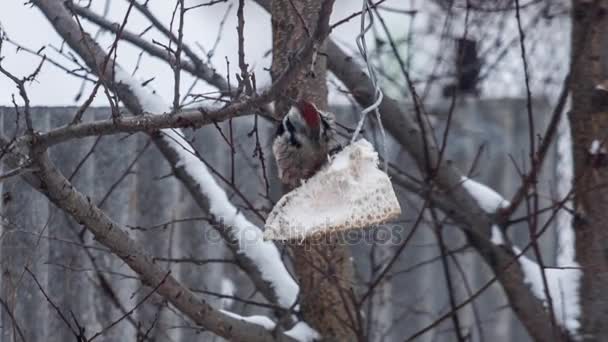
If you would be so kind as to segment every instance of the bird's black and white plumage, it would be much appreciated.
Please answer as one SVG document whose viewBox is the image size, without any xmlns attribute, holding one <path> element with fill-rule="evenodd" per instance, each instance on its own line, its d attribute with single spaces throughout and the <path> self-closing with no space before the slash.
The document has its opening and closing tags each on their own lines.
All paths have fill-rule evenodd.
<svg viewBox="0 0 608 342">
<path fill-rule="evenodd" d="M 314 104 L 305 100 L 300 100 L 292 106 L 279 125 L 273 145 L 273 151 L 277 164 L 280 178 L 283 183 L 292 187 L 298 186 L 302 180 L 311 177 L 327 160 L 330 153 L 339 146 L 336 141 L 334 114 L 319 111 Z"/>
</svg>

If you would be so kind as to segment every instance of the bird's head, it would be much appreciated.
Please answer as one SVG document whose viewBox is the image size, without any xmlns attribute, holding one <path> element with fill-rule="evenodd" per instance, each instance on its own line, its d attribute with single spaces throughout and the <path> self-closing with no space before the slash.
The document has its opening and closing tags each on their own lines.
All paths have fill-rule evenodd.
<svg viewBox="0 0 608 342">
<path fill-rule="evenodd" d="M 312 138 L 318 136 L 321 126 L 321 114 L 314 104 L 306 100 L 299 100 L 291 107 L 285 118 L 294 128 L 297 132 Z"/>
<path fill-rule="evenodd" d="M 320 112 L 314 104 L 305 100 L 299 100 L 292 105 L 279 126 L 277 134 L 279 136 L 284 134 L 288 134 L 289 139 L 292 144 L 297 146 L 303 143 L 310 143 L 315 144 L 319 142 L 321 134 L 321 130 L 327 125 L 322 122 L 324 121 Z"/>
<path fill-rule="evenodd" d="M 287 137 L 290 145 L 300 148 L 302 147 L 314 150 L 319 150 L 327 147 L 333 136 L 333 114 L 322 112 L 312 102 L 305 100 L 300 100 L 295 102 L 284 117 L 278 128 L 277 136 Z"/>
</svg>

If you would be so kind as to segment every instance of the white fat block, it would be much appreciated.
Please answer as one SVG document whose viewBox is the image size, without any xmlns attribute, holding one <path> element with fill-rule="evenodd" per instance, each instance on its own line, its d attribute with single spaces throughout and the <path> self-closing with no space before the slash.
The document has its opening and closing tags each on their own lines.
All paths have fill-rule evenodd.
<svg viewBox="0 0 608 342">
<path fill-rule="evenodd" d="M 265 226 L 264 239 L 281 240 L 302 240 L 309 237 L 332 232 L 368 227 L 383 223 L 400 215 L 401 209 L 389 177 L 378 168 L 378 154 L 367 140 L 361 139 L 345 148 L 333 157 L 327 165 L 300 186 L 282 197 L 275 206 L 267 218 Z"/>
</svg>

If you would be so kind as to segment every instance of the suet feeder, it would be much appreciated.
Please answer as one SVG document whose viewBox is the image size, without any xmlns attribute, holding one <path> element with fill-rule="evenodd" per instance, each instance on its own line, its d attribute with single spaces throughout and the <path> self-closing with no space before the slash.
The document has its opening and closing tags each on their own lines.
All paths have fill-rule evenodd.
<svg viewBox="0 0 608 342">
<path fill-rule="evenodd" d="M 386 222 L 400 215 L 401 209 L 388 175 L 378 168 L 378 154 L 367 140 L 361 139 L 351 144 L 335 155 L 331 159 L 322 169 L 295 189 L 282 197 L 277 203 L 266 220 L 264 238 L 268 240 L 300 240 L 333 232 L 370 227 Z"/>
</svg>

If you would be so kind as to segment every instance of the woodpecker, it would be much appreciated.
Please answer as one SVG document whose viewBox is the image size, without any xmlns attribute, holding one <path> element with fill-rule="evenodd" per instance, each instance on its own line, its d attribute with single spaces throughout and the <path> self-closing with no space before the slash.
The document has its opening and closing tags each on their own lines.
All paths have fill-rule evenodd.
<svg viewBox="0 0 608 342">
<path fill-rule="evenodd" d="M 328 160 L 328 156 L 340 148 L 336 141 L 335 122 L 333 114 L 321 111 L 311 102 L 304 100 L 298 100 L 289 110 L 278 127 L 272 148 L 278 167 L 279 177 L 283 183 L 292 187 L 298 186 L 302 180 L 309 178 Z"/>
</svg>

